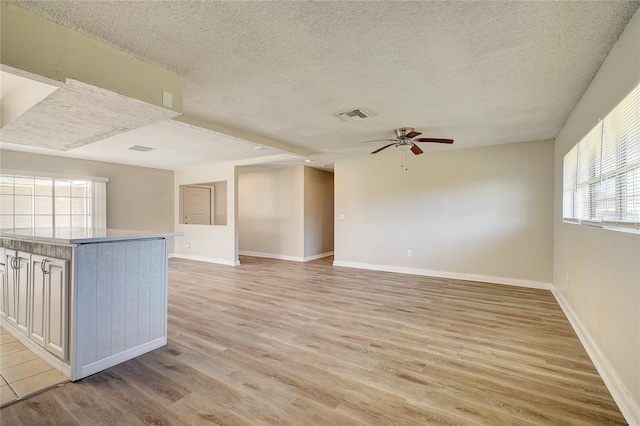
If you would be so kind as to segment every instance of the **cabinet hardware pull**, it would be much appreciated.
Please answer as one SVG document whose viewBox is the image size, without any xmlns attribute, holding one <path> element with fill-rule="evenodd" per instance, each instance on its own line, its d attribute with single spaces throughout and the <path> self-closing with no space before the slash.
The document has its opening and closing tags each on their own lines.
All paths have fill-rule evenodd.
<svg viewBox="0 0 640 426">
<path fill-rule="evenodd" d="M 47 259 L 43 259 L 41 263 L 41 270 L 44 275 L 51 273 L 49 272 L 51 271 L 47 272 L 46 267 L 47 262 L 49 262 L 49 260 Z"/>
</svg>

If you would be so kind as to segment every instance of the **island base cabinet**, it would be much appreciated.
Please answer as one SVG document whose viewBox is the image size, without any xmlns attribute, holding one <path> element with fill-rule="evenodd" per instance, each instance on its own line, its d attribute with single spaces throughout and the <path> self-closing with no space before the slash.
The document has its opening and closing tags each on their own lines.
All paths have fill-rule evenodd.
<svg viewBox="0 0 640 426">
<path fill-rule="evenodd" d="M 74 335 L 72 371 L 72 380 L 77 380 L 167 344 L 167 251 L 165 238 L 117 242 L 109 242 L 81 245 L 76 248 L 74 260 Z"/>
<path fill-rule="evenodd" d="M 166 345 L 167 341 L 167 237 L 179 234 L 154 233 L 86 228 L 69 229 L 71 238 L 55 237 L 55 232 L 44 236 L 34 235 L 48 230 L 25 230 L 26 235 L 0 232 L 0 322 L 14 337 L 51 366 L 74 381 L 78 380 Z"/>
<path fill-rule="evenodd" d="M 67 280 L 68 262 L 63 260 L 50 258 L 38 255 L 32 255 L 31 262 L 32 279 L 31 294 L 31 317 L 29 338 L 57 357 L 66 360 L 68 356 L 66 343 L 67 323 L 68 289 Z"/>
</svg>

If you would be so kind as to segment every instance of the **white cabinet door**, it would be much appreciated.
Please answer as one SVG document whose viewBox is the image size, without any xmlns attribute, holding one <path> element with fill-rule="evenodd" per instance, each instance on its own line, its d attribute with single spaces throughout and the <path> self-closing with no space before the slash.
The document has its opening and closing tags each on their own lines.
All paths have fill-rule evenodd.
<svg viewBox="0 0 640 426">
<path fill-rule="evenodd" d="M 16 304 L 17 294 L 16 290 L 17 274 L 17 252 L 14 250 L 5 250 L 6 256 L 6 292 L 7 296 L 5 304 L 6 308 L 6 317 L 9 324 L 15 326 L 17 325 Z"/>
<path fill-rule="evenodd" d="M 45 348 L 46 312 L 46 302 L 47 275 L 43 266 L 46 262 L 45 256 L 32 255 L 31 260 L 31 265 L 32 277 L 31 284 L 30 323 L 29 335 L 30 339 L 39 345 Z"/>
<path fill-rule="evenodd" d="M 32 278 L 30 292 L 31 296 L 30 313 L 30 327 L 29 338 L 56 356 L 62 359 L 67 359 L 67 308 L 68 304 L 67 297 L 67 261 L 32 254 L 31 263 Z"/>
<path fill-rule="evenodd" d="M 6 289 L 7 285 L 6 276 L 7 267 L 6 269 L 6 257 L 4 248 L 0 248 L 0 318 L 7 320 L 6 319 L 6 302 L 7 298 Z"/>
<path fill-rule="evenodd" d="M 16 259 L 17 268 L 16 272 L 17 274 L 15 286 L 16 290 L 16 327 L 19 331 L 28 336 L 29 334 L 29 306 L 30 296 L 29 292 L 30 282 L 30 263 L 31 253 L 19 252 Z"/>
<path fill-rule="evenodd" d="M 68 357 L 67 331 L 68 327 L 68 281 L 67 276 L 68 272 L 67 261 L 51 258 L 44 266 L 47 279 L 45 305 L 46 303 L 46 313 L 45 348 L 51 353 L 64 360 Z"/>
</svg>

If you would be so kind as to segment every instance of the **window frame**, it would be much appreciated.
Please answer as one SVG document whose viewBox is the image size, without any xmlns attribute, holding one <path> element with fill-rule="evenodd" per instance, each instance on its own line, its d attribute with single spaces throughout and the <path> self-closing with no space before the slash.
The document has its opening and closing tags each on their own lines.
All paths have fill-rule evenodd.
<svg viewBox="0 0 640 426">
<path fill-rule="evenodd" d="M 0 226 L 4 230 L 12 230 L 26 228 L 72 228 L 76 227 L 97 228 L 106 228 L 106 188 L 107 178 L 61 174 L 1 169 L 0 176 L 10 178 L 11 182 L 11 190 L 6 194 L 12 197 L 11 213 L 3 212 L 1 215 L 3 219 L 10 217 L 12 226 Z M 23 195 L 30 197 L 30 205 L 29 213 L 21 214 L 16 214 L 16 179 L 25 179 L 31 181 L 30 194 Z M 37 198 L 46 198 L 50 198 L 50 207 L 46 213 L 37 213 Z M 56 195 L 57 182 L 69 181 L 69 195 Z M 63 202 L 68 199 L 69 207 L 69 214 L 61 214 L 56 212 L 57 206 L 59 200 Z M 42 186 L 48 188 L 49 194 L 45 195 L 37 194 L 37 181 L 48 181 L 48 185 Z M 84 183 L 83 196 L 74 195 L 73 181 Z M 74 201 L 82 203 L 82 213 L 73 213 Z M 29 226 L 17 225 L 16 220 L 18 216 L 23 219 L 29 220 Z M 38 217 L 46 221 L 46 217 L 50 218 L 47 226 L 36 225 Z M 64 223 L 57 222 L 64 216 L 68 216 L 68 220 Z M 74 220 L 83 221 L 82 226 L 74 225 Z"/>
<path fill-rule="evenodd" d="M 624 232 L 640 233 L 640 82 L 632 90 L 573 147 L 563 156 L 562 211 L 562 221 L 568 223 L 589 225 Z M 629 203 L 633 203 L 630 210 Z"/>
</svg>

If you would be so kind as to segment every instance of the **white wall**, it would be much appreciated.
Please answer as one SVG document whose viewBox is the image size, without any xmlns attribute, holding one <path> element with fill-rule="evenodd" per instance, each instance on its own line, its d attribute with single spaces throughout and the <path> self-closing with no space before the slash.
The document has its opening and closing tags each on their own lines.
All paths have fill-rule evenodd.
<svg viewBox="0 0 640 426">
<path fill-rule="evenodd" d="M 581 337 L 618 404 L 630 423 L 640 425 L 640 235 L 619 232 L 563 223 L 561 219 L 562 209 L 562 160 L 565 154 L 608 112 L 640 81 L 640 11 L 637 11 L 556 138 L 555 147 L 555 181 L 554 248 L 555 252 L 554 281 L 560 300 L 565 306 L 565 310 L 582 333 Z"/>
<path fill-rule="evenodd" d="M 248 254 L 294 260 L 301 260 L 304 256 L 304 166 L 294 166 L 256 171 L 242 172 L 238 174 L 238 206 L 239 245 L 241 253 Z"/>
<path fill-rule="evenodd" d="M 102 177 L 110 179 L 107 185 L 107 224 L 108 228 L 170 232 L 174 231 L 174 194 L 173 189 L 174 175 L 173 171 L 132 166 L 110 163 L 27 153 L 15 151 L 1 150 L 0 155 L 0 168 L 3 169 Z M 169 238 L 170 250 L 173 242 Z"/>
<path fill-rule="evenodd" d="M 314 258 L 334 251 L 334 182 L 333 173 L 310 167 L 304 167 L 304 255 L 305 259 Z"/>
<path fill-rule="evenodd" d="M 175 183 L 174 187 L 175 199 L 179 200 L 179 185 L 227 181 L 227 225 L 187 225 L 179 223 L 179 203 L 175 202 L 174 211 L 175 231 L 184 232 L 184 236 L 175 238 L 175 247 L 173 252 L 175 256 L 230 265 L 238 264 L 236 237 L 235 233 L 236 227 L 236 176 L 234 163 L 217 163 L 217 164 L 201 166 L 183 170 L 175 171 Z"/>
<path fill-rule="evenodd" d="M 360 160 L 337 163 L 335 169 L 335 264 L 440 276 L 458 277 L 494 282 L 550 287 L 552 276 L 553 227 L 552 222 L 553 200 L 553 147 L 550 140 L 473 149 L 431 152 L 408 158 L 408 170 L 402 169 L 400 152 Z M 412 257 L 407 257 L 407 250 L 412 250 Z"/>
</svg>

